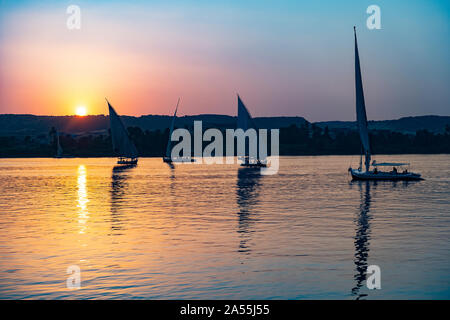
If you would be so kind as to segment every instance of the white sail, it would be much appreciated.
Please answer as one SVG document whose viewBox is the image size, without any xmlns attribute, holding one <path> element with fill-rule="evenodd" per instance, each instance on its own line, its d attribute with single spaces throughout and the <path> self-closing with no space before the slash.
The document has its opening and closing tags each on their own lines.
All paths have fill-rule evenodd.
<svg viewBox="0 0 450 320">
<path fill-rule="evenodd" d="M 166 149 L 166 157 L 169 158 L 171 157 L 172 145 L 171 137 L 174 129 L 174 125 L 176 117 L 178 107 L 180 100 L 180 98 L 179 97 L 176 107 L 172 120 L 169 133 L 168 143 Z"/>
<path fill-rule="evenodd" d="M 116 154 L 121 157 L 133 158 L 137 158 L 138 155 L 136 147 L 130 139 L 127 131 L 123 123 L 118 115 L 108 101 L 107 101 L 109 109 L 111 135 L 112 139 L 113 149 Z"/>
<path fill-rule="evenodd" d="M 366 111 L 365 104 L 361 72 L 359 56 L 356 34 L 356 28 L 354 28 L 355 46 L 355 82 L 356 104 L 356 115 L 358 128 L 362 145 L 364 151 L 366 171 L 368 171 L 370 166 L 370 162 L 371 154 L 369 137 Z"/>
<path fill-rule="evenodd" d="M 252 118 L 249 112 L 239 96 L 238 94 L 238 111 L 237 128 L 242 130 L 245 131 L 251 128 L 255 129 L 256 131 L 256 127 Z"/>
<path fill-rule="evenodd" d="M 63 151 L 63 150 L 60 144 L 59 134 L 57 130 L 56 132 L 56 136 L 57 146 L 57 151 L 56 156 L 58 157 L 62 157 Z"/>
<path fill-rule="evenodd" d="M 245 133 L 248 129 L 252 129 L 257 130 L 256 124 L 255 123 L 248 110 L 241 99 L 239 95 L 238 96 L 238 112 L 237 125 L 237 129 L 242 129 Z M 245 149 L 250 153 L 250 140 L 249 142 L 246 138 Z M 258 141 L 257 139 L 256 152 L 256 159 L 258 158 L 259 148 Z M 245 164 L 249 162 L 250 154 L 249 156 L 249 157 L 244 157 Z"/>
</svg>

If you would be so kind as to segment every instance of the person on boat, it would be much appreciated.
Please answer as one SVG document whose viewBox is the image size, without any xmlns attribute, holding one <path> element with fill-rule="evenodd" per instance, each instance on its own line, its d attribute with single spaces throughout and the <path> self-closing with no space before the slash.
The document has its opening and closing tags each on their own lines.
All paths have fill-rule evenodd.
<svg viewBox="0 0 450 320">
<path fill-rule="evenodd" d="M 408 172 L 407 168 L 406 170 L 405 168 L 403 171 L 403 174 L 407 174 Z"/>
<path fill-rule="evenodd" d="M 395 167 L 393 167 L 392 173 L 397 174 L 397 168 Z"/>
<path fill-rule="evenodd" d="M 376 167 L 373 171 L 374 174 L 377 174 L 378 173 L 378 169 Z"/>
</svg>

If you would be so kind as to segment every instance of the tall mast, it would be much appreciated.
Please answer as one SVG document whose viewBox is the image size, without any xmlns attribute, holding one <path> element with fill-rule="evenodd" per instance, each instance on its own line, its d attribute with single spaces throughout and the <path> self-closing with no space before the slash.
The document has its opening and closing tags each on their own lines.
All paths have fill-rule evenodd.
<svg viewBox="0 0 450 320">
<path fill-rule="evenodd" d="M 354 26 L 355 50 L 355 83 L 356 105 L 356 113 L 357 123 L 365 157 L 365 162 L 366 172 L 369 171 L 370 167 L 371 152 L 368 132 L 368 128 L 366 111 L 361 72 L 359 56 L 357 40 L 356 33 L 356 29 Z"/>
</svg>

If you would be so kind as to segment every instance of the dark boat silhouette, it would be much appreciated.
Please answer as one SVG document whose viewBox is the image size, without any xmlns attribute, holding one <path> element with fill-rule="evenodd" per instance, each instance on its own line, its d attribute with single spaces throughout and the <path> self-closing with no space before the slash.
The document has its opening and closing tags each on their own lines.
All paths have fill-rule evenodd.
<svg viewBox="0 0 450 320">
<path fill-rule="evenodd" d="M 349 168 L 348 170 L 354 180 L 422 180 L 421 175 L 417 173 L 409 172 L 407 168 L 400 170 L 396 168 L 410 165 L 407 163 L 377 163 L 373 161 L 372 165 L 374 169 L 370 171 L 371 163 L 371 152 L 365 103 L 362 80 L 359 55 L 356 33 L 356 29 L 354 26 L 355 56 L 355 82 L 356 104 L 356 114 L 357 122 L 362 148 L 360 159 L 359 168 L 355 169 Z M 393 170 L 388 172 L 379 170 L 378 169 L 386 166 L 391 166 Z M 362 159 L 363 153 L 365 158 L 365 170 L 363 170 L 362 163 Z"/>
<path fill-rule="evenodd" d="M 108 105 L 112 143 L 114 152 L 118 155 L 118 159 L 117 164 L 121 164 L 128 165 L 137 164 L 138 160 L 138 154 L 137 150 L 135 146 L 129 137 L 128 133 L 122 121 L 116 112 L 107 99 L 106 100 Z"/>
</svg>

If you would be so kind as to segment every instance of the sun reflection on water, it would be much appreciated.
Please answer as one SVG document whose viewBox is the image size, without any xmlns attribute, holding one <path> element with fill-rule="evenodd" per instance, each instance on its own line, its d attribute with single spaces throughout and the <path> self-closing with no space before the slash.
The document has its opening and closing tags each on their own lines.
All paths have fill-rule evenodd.
<svg viewBox="0 0 450 320">
<path fill-rule="evenodd" d="M 78 210 L 78 221 L 80 228 L 79 233 L 84 234 L 87 228 L 86 223 L 89 218 L 89 214 L 87 208 L 87 204 L 89 200 L 87 196 L 87 188 L 86 184 L 87 180 L 87 171 L 85 165 L 79 165 L 78 168 L 78 180 L 77 178 L 78 194 L 77 204 Z"/>
</svg>

